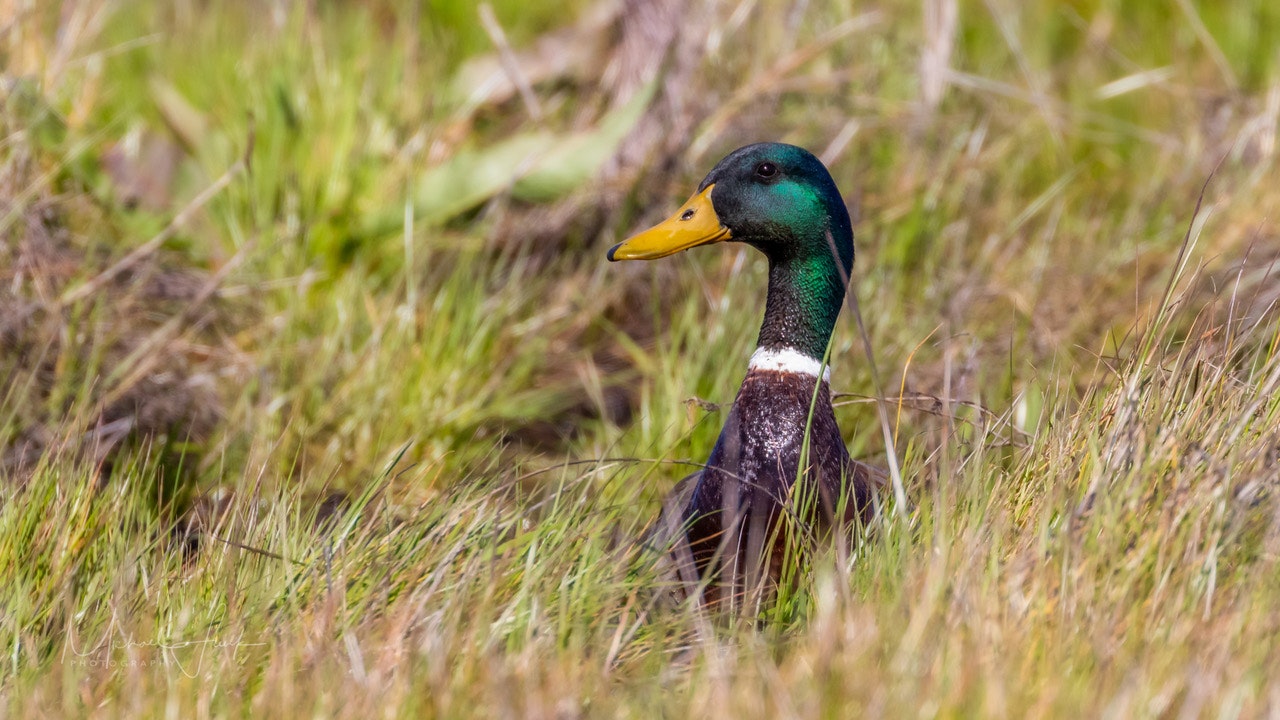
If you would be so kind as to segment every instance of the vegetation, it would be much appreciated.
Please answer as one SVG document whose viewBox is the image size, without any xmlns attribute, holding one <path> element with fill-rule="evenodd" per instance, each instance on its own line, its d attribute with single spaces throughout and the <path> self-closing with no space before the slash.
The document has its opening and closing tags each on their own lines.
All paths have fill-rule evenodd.
<svg viewBox="0 0 1280 720">
<path fill-rule="evenodd" d="M 1280 153 L 1280 7 L 1270 0 L 1133 2 L 1127 0 L 696 4 L 672 22 L 669 3 L 575 3 L 578 21 L 557 4 L 506 2 L 227 3 L 71 0 L 60 4 L 10 2 L 3 33 L 0 176 L 0 693 L 14 716 L 822 716 L 1260 716 L 1280 710 L 1280 425 Z M 669 488 L 710 450 L 751 351 L 765 284 L 763 261 L 747 249 L 715 246 L 655 265 L 608 266 L 603 253 L 616 239 L 675 208 L 723 153 L 756 138 L 797 142 L 824 157 L 855 212 L 857 297 L 883 387 L 877 389 L 852 311 L 842 317 L 832 354 L 839 418 L 855 458 L 902 466 L 906 506 L 886 488 L 875 526 L 817 564 L 799 593 L 755 623 L 655 607 L 652 569 L 629 549 Z M 677 39 L 634 62 L 644 32 Z M 878 392 L 888 403 L 890 449 L 875 406 Z M 485 95 L 483 77 L 509 87 Z"/>
</svg>

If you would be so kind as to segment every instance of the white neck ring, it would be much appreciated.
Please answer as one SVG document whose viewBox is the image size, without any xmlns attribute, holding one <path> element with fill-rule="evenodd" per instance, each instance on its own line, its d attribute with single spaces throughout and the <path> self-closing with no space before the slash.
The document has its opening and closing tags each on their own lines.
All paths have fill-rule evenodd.
<svg viewBox="0 0 1280 720">
<path fill-rule="evenodd" d="M 748 371 L 769 371 L 805 375 L 813 377 L 821 376 L 824 382 L 830 382 L 830 368 L 823 365 L 821 361 L 792 348 L 757 348 L 751 357 L 748 367 Z"/>
</svg>

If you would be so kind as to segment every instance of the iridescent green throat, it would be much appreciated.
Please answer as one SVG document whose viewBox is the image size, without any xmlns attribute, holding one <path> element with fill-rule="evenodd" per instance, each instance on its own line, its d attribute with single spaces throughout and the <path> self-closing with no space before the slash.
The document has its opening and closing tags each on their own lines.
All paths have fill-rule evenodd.
<svg viewBox="0 0 1280 720">
<path fill-rule="evenodd" d="M 837 258 L 834 249 L 825 254 L 813 253 L 802 256 L 780 259 L 770 256 L 769 281 L 765 313 L 757 347 L 773 349 L 790 347 L 820 361 L 824 356 L 844 300 L 852 259 Z M 844 245 L 851 248 L 851 240 Z"/>
</svg>

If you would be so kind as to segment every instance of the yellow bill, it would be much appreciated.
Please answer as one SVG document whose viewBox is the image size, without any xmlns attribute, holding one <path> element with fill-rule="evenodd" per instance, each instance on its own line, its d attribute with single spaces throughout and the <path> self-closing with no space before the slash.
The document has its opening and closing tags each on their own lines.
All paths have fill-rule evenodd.
<svg viewBox="0 0 1280 720">
<path fill-rule="evenodd" d="M 722 225 L 714 209 L 711 199 L 712 184 L 692 197 L 671 217 L 654 227 L 635 235 L 610 249 L 607 256 L 610 261 L 629 260 L 644 260 L 660 258 L 697 246 L 731 239 L 731 231 Z"/>
</svg>

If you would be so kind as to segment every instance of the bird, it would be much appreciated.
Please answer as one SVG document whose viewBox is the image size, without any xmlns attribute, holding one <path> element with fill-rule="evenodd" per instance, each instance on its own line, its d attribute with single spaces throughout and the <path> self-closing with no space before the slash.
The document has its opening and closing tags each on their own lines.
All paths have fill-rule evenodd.
<svg viewBox="0 0 1280 720">
<path fill-rule="evenodd" d="M 701 182 L 695 194 L 668 219 L 608 249 L 608 261 L 652 260 L 700 246 L 726 242 L 746 243 L 768 259 L 768 289 L 757 345 L 715 446 L 701 470 L 680 481 L 664 502 L 664 509 L 647 534 L 646 545 L 660 547 L 676 568 L 680 583 L 708 606 L 748 607 L 748 600 L 777 590 L 798 555 L 789 551 L 801 534 L 850 522 L 867 522 L 872 514 L 874 487 L 868 467 L 851 459 L 837 424 L 831 400 L 828 347 L 847 292 L 854 259 L 853 232 L 849 212 L 829 171 L 817 157 L 801 147 L 780 143 L 760 143 L 743 146 L 724 157 Z"/>
</svg>

